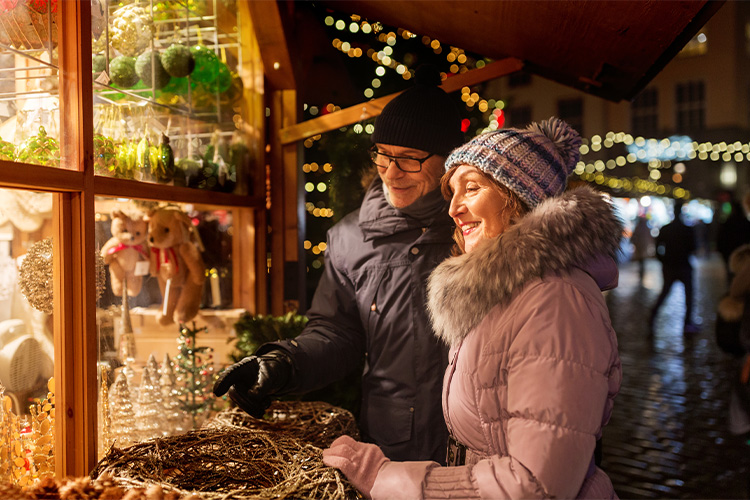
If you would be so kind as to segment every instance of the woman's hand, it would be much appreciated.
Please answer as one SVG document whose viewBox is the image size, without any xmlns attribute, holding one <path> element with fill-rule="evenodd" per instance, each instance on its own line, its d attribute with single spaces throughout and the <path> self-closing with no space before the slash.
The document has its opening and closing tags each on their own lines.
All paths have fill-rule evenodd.
<svg viewBox="0 0 750 500">
<path fill-rule="evenodd" d="M 368 498 L 371 498 L 371 492 L 379 471 L 383 465 L 389 461 L 377 445 L 359 442 L 348 436 L 341 436 L 334 441 L 328 449 L 323 450 L 323 461 L 326 465 L 339 469 L 356 488 Z"/>
</svg>

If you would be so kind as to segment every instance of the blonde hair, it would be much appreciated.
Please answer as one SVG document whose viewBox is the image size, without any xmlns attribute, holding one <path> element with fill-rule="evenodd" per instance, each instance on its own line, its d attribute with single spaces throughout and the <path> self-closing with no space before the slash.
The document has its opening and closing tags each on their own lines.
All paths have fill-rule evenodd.
<svg viewBox="0 0 750 500">
<path fill-rule="evenodd" d="M 504 212 L 509 211 L 508 224 L 513 225 L 524 215 L 529 212 L 529 208 L 518 195 L 504 185 L 499 182 L 492 176 L 477 168 L 477 170 L 486 178 L 492 181 L 492 185 L 502 194 L 506 204 L 502 208 Z M 441 178 L 441 192 L 444 198 L 450 202 L 453 195 L 450 185 L 450 181 L 456 170 L 462 165 L 458 164 L 451 167 Z M 455 243 L 451 253 L 455 256 L 465 253 L 465 245 L 462 230 L 456 226 L 453 236 Z"/>
</svg>

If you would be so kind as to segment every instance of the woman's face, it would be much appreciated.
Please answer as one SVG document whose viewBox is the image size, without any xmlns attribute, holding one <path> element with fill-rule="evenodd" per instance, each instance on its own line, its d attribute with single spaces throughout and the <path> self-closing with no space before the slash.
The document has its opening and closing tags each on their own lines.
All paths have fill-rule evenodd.
<svg viewBox="0 0 750 500">
<path fill-rule="evenodd" d="M 510 224 L 511 212 L 507 209 L 508 203 L 507 195 L 488 177 L 474 166 L 466 165 L 460 165 L 450 179 L 449 184 L 452 193 L 449 214 L 463 234 L 465 252 L 471 252 L 482 241 L 498 236 L 507 229 Z"/>
</svg>

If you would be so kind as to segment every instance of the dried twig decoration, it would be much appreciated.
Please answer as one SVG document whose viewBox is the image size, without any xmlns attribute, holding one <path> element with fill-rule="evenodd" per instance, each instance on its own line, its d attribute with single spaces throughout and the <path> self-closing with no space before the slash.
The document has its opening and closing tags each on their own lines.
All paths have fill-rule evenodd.
<svg viewBox="0 0 750 500">
<path fill-rule="evenodd" d="M 320 448 L 327 448 L 338 437 L 342 435 L 349 435 L 356 439 L 360 436 L 354 417 L 350 412 L 323 402 L 275 401 L 266 412 L 267 419 L 255 419 L 237 407 L 220 412 L 206 425 L 207 427 L 222 428 L 226 427 L 256 429 L 277 433 L 282 432 L 294 438 Z"/>
</svg>

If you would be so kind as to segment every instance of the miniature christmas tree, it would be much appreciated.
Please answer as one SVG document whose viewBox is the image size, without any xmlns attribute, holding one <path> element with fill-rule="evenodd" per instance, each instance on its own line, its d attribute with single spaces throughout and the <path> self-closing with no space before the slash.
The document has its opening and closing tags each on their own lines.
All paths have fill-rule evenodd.
<svg viewBox="0 0 750 500">
<path fill-rule="evenodd" d="M 136 426 L 138 430 L 140 439 L 145 440 L 161 436 L 161 426 L 163 415 L 162 397 L 158 386 L 153 383 L 151 379 L 151 372 L 148 368 L 144 368 L 135 412 L 136 420 Z"/>
<path fill-rule="evenodd" d="M 213 356 L 211 347 L 196 345 L 196 336 L 199 331 L 208 331 L 204 328 L 196 328 L 194 322 L 192 330 L 183 324 L 180 324 L 179 353 L 176 357 L 177 382 L 181 392 L 180 397 L 182 408 L 192 418 L 192 427 L 196 428 L 212 405 L 214 400 L 211 390 L 214 380 Z"/>
<path fill-rule="evenodd" d="M 149 357 L 146 364 L 144 368 L 144 372 L 147 371 L 151 382 L 156 388 L 161 395 L 161 383 L 160 381 L 161 377 L 160 368 L 158 363 L 152 353 Z"/>
<path fill-rule="evenodd" d="M 180 391 L 177 387 L 173 366 L 168 354 L 166 354 L 160 370 L 160 385 L 164 410 L 164 420 L 165 424 L 163 430 L 164 435 L 178 434 L 185 431 L 185 413 L 182 408 L 182 404 L 180 398 Z"/>
<path fill-rule="evenodd" d="M 131 396 L 126 375 L 123 371 L 120 371 L 110 389 L 109 398 L 109 404 L 111 423 L 110 431 L 113 444 L 119 448 L 124 448 L 138 441 L 135 418 Z"/>
</svg>

